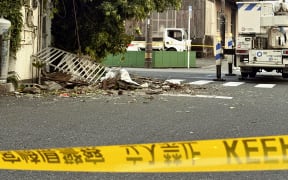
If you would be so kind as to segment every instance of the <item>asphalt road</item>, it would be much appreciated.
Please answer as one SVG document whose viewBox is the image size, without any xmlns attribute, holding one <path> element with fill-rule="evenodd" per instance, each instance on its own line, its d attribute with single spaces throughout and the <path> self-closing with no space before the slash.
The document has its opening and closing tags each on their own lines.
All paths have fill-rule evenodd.
<svg viewBox="0 0 288 180">
<path fill-rule="evenodd" d="M 94 146 L 162 142 L 229 138 L 274 135 L 286 134 L 288 125 L 287 118 L 288 113 L 286 105 L 288 105 L 286 85 L 281 84 L 272 89 L 257 89 L 248 83 L 240 89 L 233 87 L 221 88 L 221 81 L 218 85 L 221 92 L 217 91 L 215 95 L 223 95 L 222 92 L 233 99 L 220 99 L 200 97 L 178 97 L 156 96 L 152 99 L 146 96 L 95 96 L 90 97 L 70 98 L 48 97 L 36 98 L 26 97 L 20 98 L 1 96 L 0 101 L 0 111 L 1 129 L 0 134 L 1 150 L 29 149 L 63 147 Z M 198 173 L 158 173 L 154 174 L 144 173 L 80 173 L 58 172 L 10 171 L 0 171 L 0 179 L 131 179 L 203 179 L 207 180 L 224 179 L 287 179 L 288 172 L 284 171 L 258 172 Z"/>
<path fill-rule="evenodd" d="M 161 69 L 131 68 L 125 68 L 131 73 L 136 74 L 142 76 L 147 76 L 166 80 L 167 79 L 183 79 L 188 82 L 190 81 L 203 80 L 212 80 L 216 79 L 216 67 L 215 60 L 212 58 L 207 59 L 203 58 L 204 59 L 197 59 L 195 64 L 197 64 L 195 68 L 166 68 Z M 267 72 L 263 71 L 258 73 L 257 74 L 256 78 L 248 79 L 248 83 L 250 81 L 254 82 L 259 80 L 261 82 L 267 81 L 271 80 L 273 82 L 277 81 L 284 82 L 288 82 L 288 80 L 282 78 L 281 73 L 276 73 L 275 71 Z M 233 67 L 232 72 L 229 73 L 227 60 L 223 60 L 221 64 L 221 78 L 230 81 L 243 81 L 239 78 L 241 74 L 239 69 Z M 227 76 L 227 74 L 233 74 L 233 76 Z M 247 80 L 244 81 L 247 82 Z"/>
</svg>

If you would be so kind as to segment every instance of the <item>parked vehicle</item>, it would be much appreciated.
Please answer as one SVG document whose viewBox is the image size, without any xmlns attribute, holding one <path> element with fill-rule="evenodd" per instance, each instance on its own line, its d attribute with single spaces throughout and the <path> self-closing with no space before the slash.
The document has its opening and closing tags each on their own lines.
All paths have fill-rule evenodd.
<svg viewBox="0 0 288 180">
<path fill-rule="evenodd" d="M 286 34 L 288 30 L 288 3 L 281 0 L 282 1 L 270 1 L 248 2 L 237 2 L 238 10 L 238 35 L 236 38 L 235 52 L 236 58 L 236 65 L 240 67 L 242 78 L 255 77 L 257 72 L 261 72 L 263 70 L 270 72 L 274 70 L 279 73 L 282 73 L 283 78 L 288 78 L 288 47 L 287 36 Z"/>
<path fill-rule="evenodd" d="M 187 33 L 184 29 L 180 28 L 165 28 L 163 32 L 163 37 L 153 37 L 152 44 L 152 48 L 153 50 L 162 51 L 177 51 L 181 52 L 187 50 Z M 146 42 L 145 37 L 136 37 L 135 40 L 130 43 L 127 49 L 127 51 L 144 51 L 146 47 Z"/>
</svg>

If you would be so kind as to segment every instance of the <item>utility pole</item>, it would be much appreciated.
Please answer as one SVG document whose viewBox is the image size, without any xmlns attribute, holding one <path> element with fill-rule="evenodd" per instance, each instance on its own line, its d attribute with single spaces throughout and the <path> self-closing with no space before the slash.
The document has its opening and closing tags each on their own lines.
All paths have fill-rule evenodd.
<svg viewBox="0 0 288 180">
<path fill-rule="evenodd" d="M 147 19 L 146 36 L 146 40 L 145 57 L 145 64 L 144 62 L 145 68 L 152 68 L 152 25 L 151 18 L 151 14 L 150 11 Z"/>
<path fill-rule="evenodd" d="M 191 44 L 191 40 L 190 36 L 191 32 L 190 28 L 191 24 L 192 8 L 192 6 L 189 6 L 188 9 L 189 12 L 187 13 L 189 13 L 188 18 L 188 34 L 187 49 L 187 67 L 189 70 L 190 66 L 190 56 Z"/>
</svg>

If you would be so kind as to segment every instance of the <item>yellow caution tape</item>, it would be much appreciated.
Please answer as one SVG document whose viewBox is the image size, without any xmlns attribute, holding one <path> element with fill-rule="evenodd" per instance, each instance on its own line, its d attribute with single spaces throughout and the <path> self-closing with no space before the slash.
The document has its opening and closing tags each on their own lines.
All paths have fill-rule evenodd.
<svg viewBox="0 0 288 180">
<path fill-rule="evenodd" d="M 191 47 L 203 47 L 210 48 L 214 48 L 216 46 L 210 45 L 204 45 L 198 44 L 200 45 L 191 45 Z"/>
<path fill-rule="evenodd" d="M 147 144 L 104 146 L 51 149 L 0 151 L 0 169 L 21 170 L 61 171 L 94 172 L 201 172 L 230 171 L 247 171 L 270 170 L 288 170 L 288 135 L 283 136 L 274 136 L 215 140 L 174 142 Z"/>
</svg>

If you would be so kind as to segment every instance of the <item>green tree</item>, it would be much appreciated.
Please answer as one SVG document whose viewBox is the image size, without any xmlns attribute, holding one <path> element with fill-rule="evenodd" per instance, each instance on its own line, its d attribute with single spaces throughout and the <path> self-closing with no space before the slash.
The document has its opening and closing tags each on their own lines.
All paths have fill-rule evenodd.
<svg viewBox="0 0 288 180">
<path fill-rule="evenodd" d="M 109 54 L 116 54 L 125 52 L 127 46 L 133 38 L 132 36 L 125 33 L 125 21 L 133 19 L 136 20 L 141 20 L 146 18 L 149 12 L 155 11 L 162 12 L 168 9 L 179 9 L 181 5 L 181 0 L 60 0 L 56 7 L 57 11 L 52 23 L 52 34 L 54 38 L 53 45 L 59 48 L 73 52 L 83 52 L 99 60 Z"/>
<path fill-rule="evenodd" d="M 7 19 L 11 22 L 11 31 L 10 29 L 11 35 L 11 42 L 10 44 L 12 53 L 13 52 L 15 52 L 20 48 L 21 36 L 20 34 L 22 30 L 23 22 L 22 15 L 20 11 L 23 4 L 22 4 L 21 0 L 12 0 L 14 1 L 8 0 L 1 0 L 0 3 L 0 18 L 1 16 Z"/>
</svg>

